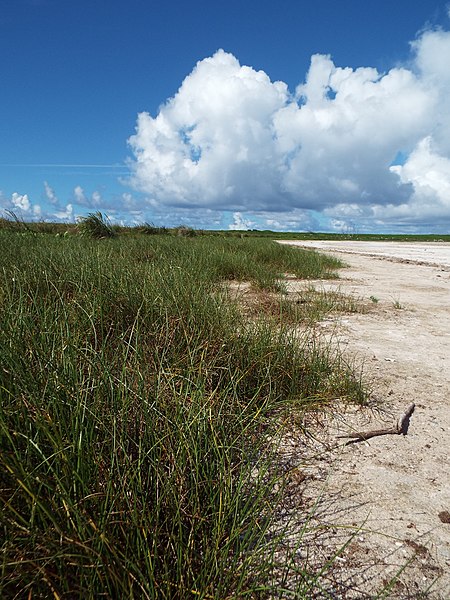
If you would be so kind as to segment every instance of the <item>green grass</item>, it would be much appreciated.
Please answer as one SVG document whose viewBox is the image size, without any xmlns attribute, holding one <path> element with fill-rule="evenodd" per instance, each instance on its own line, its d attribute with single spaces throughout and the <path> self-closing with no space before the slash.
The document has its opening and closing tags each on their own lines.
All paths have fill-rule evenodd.
<svg viewBox="0 0 450 600">
<path fill-rule="evenodd" d="M 324 319 L 334 315 L 340 314 L 363 313 L 366 309 L 362 301 L 338 291 L 317 289 L 311 284 L 300 291 L 293 293 L 285 293 L 277 294 L 266 290 L 258 291 L 247 291 L 243 293 L 236 292 L 235 295 L 242 308 L 243 313 L 251 319 L 269 319 L 276 323 L 295 326 L 299 325 L 313 326 Z"/>
<path fill-rule="evenodd" d="M 253 230 L 246 232 L 235 232 L 223 231 L 221 235 L 233 235 L 238 236 L 243 235 L 247 237 L 259 237 L 272 239 L 289 240 L 300 240 L 349 241 L 386 241 L 409 242 L 450 242 L 450 234 L 393 234 L 373 233 L 369 234 L 357 233 L 338 233 L 316 232 L 276 232 L 268 230 Z"/>
<path fill-rule="evenodd" d="M 337 241 L 342 240 L 365 241 L 445 242 L 450 242 L 450 234 L 425 234 L 341 233 L 319 232 L 277 232 L 269 230 L 258 230 L 254 229 L 245 231 L 235 230 L 196 230 L 184 225 L 172 228 L 156 225 L 152 223 L 145 223 L 133 227 L 113 225 L 109 223 L 108 217 L 100 212 L 92 213 L 80 219 L 79 223 L 26 222 L 10 211 L 5 211 L 8 218 L 0 217 L 0 230 L 29 231 L 36 233 L 54 234 L 75 233 L 82 231 L 93 237 L 110 237 L 110 233 L 120 235 L 170 235 L 192 237 L 199 235 L 233 239 L 254 238 L 292 240 L 324 240 Z"/>
<path fill-rule="evenodd" d="M 80 236 L 54 237 L 5 230 L 0 231 L 0 403 L 0 516 L 2 555 L 0 589 L 1 598 L 203 598 L 270 597 L 281 593 L 276 584 L 292 561 L 275 559 L 283 538 L 273 534 L 284 487 L 283 475 L 277 471 L 276 441 L 285 415 L 340 397 L 362 403 L 365 397 L 358 378 L 337 355 L 291 333 L 289 328 L 265 321 L 256 324 L 246 321 L 219 284 L 228 279 L 250 280 L 261 289 L 275 289 L 280 273 L 294 272 L 300 277 L 330 276 L 339 263 L 312 252 L 283 247 L 266 240 L 224 240 L 204 237 L 128 236 L 97 240 Z M 302 564 L 297 574 L 305 599 L 315 580 Z"/>
<path fill-rule="evenodd" d="M 97 239 L 109 238 L 113 237 L 117 234 L 109 221 L 101 212 L 98 211 L 94 213 L 89 213 L 86 217 L 82 217 L 79 222 L 77 227 L 81 235 L 88 236 Z"/>
</svg>

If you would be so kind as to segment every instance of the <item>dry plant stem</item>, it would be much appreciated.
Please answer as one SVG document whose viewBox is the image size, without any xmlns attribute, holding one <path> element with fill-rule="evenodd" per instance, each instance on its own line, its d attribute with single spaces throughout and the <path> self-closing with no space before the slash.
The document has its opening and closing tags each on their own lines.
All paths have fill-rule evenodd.
<svg viewBox="0 0 450 600">
<path fill-rule="evenodd" d="M 361 441 L 364 441 L 374 437 L 391 434 L 402 434 L 406 436 L 409 425 L 409 420 L 415 408 L 415 404 L 411 403 L 399 418 L 395 427 L 368 431 L 364 432 L 358 432 L 351 434 L 336 436 L 339 438 L 352 438 L 345 444 L 347 445 Z"/>
</svg>

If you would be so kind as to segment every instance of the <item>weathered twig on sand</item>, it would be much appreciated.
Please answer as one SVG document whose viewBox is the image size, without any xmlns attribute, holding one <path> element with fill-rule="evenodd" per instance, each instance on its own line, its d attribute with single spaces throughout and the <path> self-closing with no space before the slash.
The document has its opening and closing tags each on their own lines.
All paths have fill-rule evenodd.
<svg viewBox="0 0 450 600">
<path fill-rule="evenodd" d="M 401 434 L 406 435 L 408 430 L 410 418 L 415 408 L 415 404 L 411 403 L 399 418 L 395 426 L 391 428 L 373 430 L 362 432 L 357 432 L 350 434 L 336 436 L 339 438 L 352 438 L 345 444 L 347 445 L 361 441 L 364 441 L 377 436 L 392 434 Z"/>
</svg>

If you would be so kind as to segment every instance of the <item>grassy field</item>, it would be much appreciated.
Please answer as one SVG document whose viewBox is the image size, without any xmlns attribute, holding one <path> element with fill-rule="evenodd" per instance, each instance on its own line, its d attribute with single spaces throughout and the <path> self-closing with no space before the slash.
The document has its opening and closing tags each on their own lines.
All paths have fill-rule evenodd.
<svg viewBox="0 0 450 600">
<path fill-rule="evenodd" d="M 277 232 L 269 230 L 259 230 L 255 229 L 242 231 L 224 230 L 195 230 L 183 225 L 173 228 L 168 228 L 148 223 L 132 227 L 125 227 L 109 224 L 106 217 L 100 213 L 91 213 L 86 219 L 91 234 L 96 229 L 102 231 L 108 238 L 110 233 L 126 235 L 132 234 L 157 235 L 163 234 L 180 235 L 185 237 L 204 236 L 215 236 L 225 238 L 244 238 L 248 237 L 287 240 L 327 240 L 334 241 L 343 240 L 366 241 L 444 242 L 450 243 L 450 234 L 418 234 L 340 233 L 318 232 Z M 70 234 L 78 233 L 83 230 L 83 220 L 78 224 L 38 222 L 26 223 L 18 218 L 14 213 L 9 213 L 10 219 L 0 218 L 0 230 L 28 231 L 37 233 Z"/>
<path fill-rule="evenodd" d="M 276 563 L 283 536 L 273 534 L 278 509 L 283 500 L 283 475 L 277 471 L 276 445 L 285 417 L 340 397 L 363 403 L 364 393 L 358 376 L 334 352 L 317 346 L 312 337 L 294 335 L 291 327 L 269 319 L 248 320 L 231 298 L 222 282 L 229 280 L 251 281 L 255 290 L 278 290 L 283 273 L 294 273 L 301 278 L 331 277 L 339 262 L 312 252 L 281 246 L 268 240 L 182 235 L 115 235 L 99 240 L 80 235 L 37 234 L 20 227 L 0 229 L 0 482 L 2 549 L 0 597 L 77 599 L 102 598 L 227 598 L 283 596 L 281 582 L 293 573 L 289 559 Z M 310 598 L 316 580 L 306 564 L 296 564 L 296 597 Z"/>
</svg>

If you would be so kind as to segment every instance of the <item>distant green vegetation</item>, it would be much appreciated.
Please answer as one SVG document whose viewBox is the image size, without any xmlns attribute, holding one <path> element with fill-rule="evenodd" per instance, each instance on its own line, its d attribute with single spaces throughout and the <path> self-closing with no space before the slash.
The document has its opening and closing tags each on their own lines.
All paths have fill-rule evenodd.
<svg viewBox="0 0 450 600">
<path fill-rule="evenodd" d="M 254 235 L 260 237 L 267 237 L 273 239 L 304 240 L 323 240 L 336 241 L 340 240 L 367 241 L 380 241 L 431 242 L 450 242 L 450 234 L 360 234 L 307 232 L 283 232 L 261 231 L 248 232 L 249 235 Z"/>
<path fill-rule="evenodd" d="M 1 598 L 207 598 L 278 597 L 287 578 L 294 597 L 313 598 L 317 575 L 287 549 L 277 515 L 282 504 L 285 472 L 278 470 L 276 446 L 285 421 L 320 403 L 333 403 L 337 397 L 363 403 L 365 396 L 359 378 L 336 353 L 318 346 L 313 337 L 292 332 L 292 328 L 267 320 L 249 321 L 231 300 L 222 282 L 231 279 L 252 281 L 256 290 L 277 289 L 280 274 L 288 272 L 304 278 L 330 276 L 340 263 L 313 252 L 280 246 L 268 240 L 139 233 L 94 239 L 57 230 L 58 236 L 24 230 L 16 223 L 0 230 L 0 518 L 2 555 L 0 589 Z"/>
<path fill-rule="evenodd" d="M 23 231 L 32 231 L 36 233 L 72 233 L 87 232 L 90 225 L 93 238 L 100 229 L 102 224 L 109 226 L 113 234 L 177 235 L 187 237 L 202 236 L 212 236 L 238 238 L 257 237 L 276 239 L 299 240 L 332 240 L 377 241 L 393 241 L 450 242 L 450 234 L 371 234 L 349 233 L 299 232 L 276 232 L 269 230 L 199 230 L 183 225 L 172 228 L 156 225 L 152 223 L 146 223 L 132 227 L 126 226 L 111 225 L 106 216 L 98 212 L 91 213 L 86 217 L 81 218 L 78 224 L 73 224 L 38 222 L 27 223 L 19 219 L 14 213 L 9 213 L 11 219 L 0 218 L 0 229 L 7 229 Z"/>
</svg>

